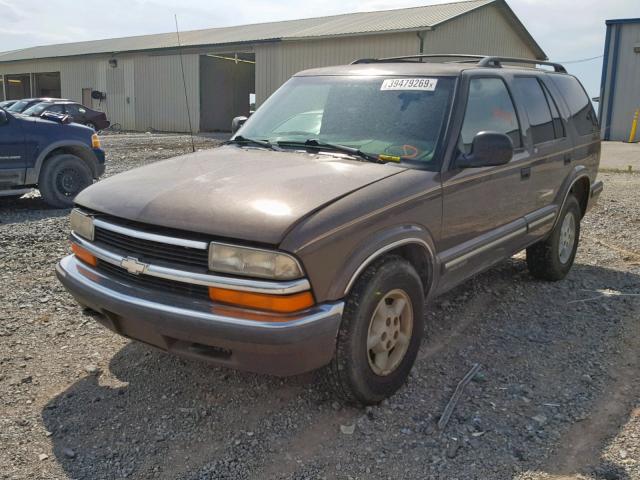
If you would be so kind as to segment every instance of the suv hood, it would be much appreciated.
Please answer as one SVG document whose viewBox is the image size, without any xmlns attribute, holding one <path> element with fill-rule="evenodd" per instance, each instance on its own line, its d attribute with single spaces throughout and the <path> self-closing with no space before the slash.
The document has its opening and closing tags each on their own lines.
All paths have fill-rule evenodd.
<svg viewBox="0 0 640 480">
<path fill-rule="evenodd" d="M 362 187 L 403 171 L 399 166 L 370 163 L 329 155 L 287 151 L 279 152 L 233 146 L 227 146 L 170 159 L 126 172 L 104 180 L 86 189 L 77 196 L 76 204 L 96 211 L 138 222 L 225 237 L 278 245 L 286 233 L 295 223 L 312 212 Z"/>
</svg>

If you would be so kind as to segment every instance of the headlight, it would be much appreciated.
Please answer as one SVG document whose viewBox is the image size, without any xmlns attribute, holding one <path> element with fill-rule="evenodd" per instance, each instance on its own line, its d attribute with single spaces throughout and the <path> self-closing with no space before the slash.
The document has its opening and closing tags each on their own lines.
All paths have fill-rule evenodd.
<svg viewBox="0 0 640 480">
<path fill-rule="evenodd" d="M 268 278 L 280 280 L 289 280 L 303 277 L 302 269 L 296 259 L 289 255 L 273 251 L 229 245 L 220 243 L 211 243 L 209 250 L 209 269 L 215 272 L 234 274 L 253 277 Z"/>
<path fill-rule="evenodd" d="M 84 213 L 77 209 L 73 209 L 70 215 L 70 225 L 73 232 L 86 239 L 92 241 L 94 240 L 94 226 L 92 217 Z"/>
</svg>

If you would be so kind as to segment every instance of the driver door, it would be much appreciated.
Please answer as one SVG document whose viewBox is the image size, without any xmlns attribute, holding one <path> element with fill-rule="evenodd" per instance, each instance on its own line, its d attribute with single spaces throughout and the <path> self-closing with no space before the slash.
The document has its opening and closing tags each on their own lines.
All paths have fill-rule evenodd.
<svg viewBox="0 0 640 480">
<path fill-rule="evenodd" d="M 439 288 L 446 289 L 480 271 L 501 259 L 509 256 L 525 241 L 526 227 L 524 216 L 530 209 L 528 198 L 530 170 L 528 152 L 524 149 L 519 119 L 507 84 L 502 77 L 473 77 L 468 81 L 466 108 L 457 145 L 448 170 L 443 173 L 443 223 L 441 245 L 442 276 Z M 505 134 L 510 137 L 514 146 L 514 155 L 510 162 L 504 165 L 473 168 L 457 168 L 454 161 L 457 157 L 471 152 L 473 139 L 480 131 L 491 131 Z"/>
<path fill-rule="evenodd" d="M 4 115 L 0 115 L 0 190 L 9 187 L 23 184 L 26 168 L 24 137 L 21 127 L 18 120 L 7 113 L 3 111 Z"/>
</svg>

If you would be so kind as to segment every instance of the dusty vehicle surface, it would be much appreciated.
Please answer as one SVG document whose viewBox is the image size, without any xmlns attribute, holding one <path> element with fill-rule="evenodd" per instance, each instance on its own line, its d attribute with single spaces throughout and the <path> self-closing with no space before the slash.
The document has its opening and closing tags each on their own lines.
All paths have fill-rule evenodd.
<svg viewBox="0 0 640 480">
<path fill-rule="evenodd" d="M 291 375 L 319 369 L 338 395 L 358 404 L 376 403 L 394 393 L 406 380 L 422 341 L 425 302 L 473 275 L 526 248 L 530 274 L 545 280 L 561 280 L 571 268 L 579 241 L 580 222 L 603 188 L 596 179 L 600 153 L 599 128 L 590 102 L 580 83 L 556 63 L 553 71 L 502 65 L 515 60 L 489 57 L 455 63 L 422 63 L 426 56 L 361 61 L 347 66 L 311 70 L 297 74 L 261 106 L 226 146 L 176 158 L 114 176 L 81 192 L 71 216 L 73 253 L 57 265 L 57 276 L 81 304 L 102 314 L 97 320 L 116 332 L 169 351 L 226 366 L 279 375 Z"/>
</svg>

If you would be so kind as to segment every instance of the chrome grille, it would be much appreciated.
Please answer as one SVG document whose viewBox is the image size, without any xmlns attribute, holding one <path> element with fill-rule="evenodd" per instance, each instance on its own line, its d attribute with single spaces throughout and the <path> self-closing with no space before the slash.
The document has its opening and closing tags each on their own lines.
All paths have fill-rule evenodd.
<svg viewBox="0 0 640 480">
<path fill-rule="evenodd" d="M 204 250 L 175 245 L 137 238 L 129 236 L 116 232 L 97 227 L 95 229 L 95 242 L 102 247 L 109 249 L 112 247 L 125 254 L 139 259 L 140 261 L 147 262 L 159 261 L 165 263 L 172 263 L 194 267 L 198 267 L 205 270 L 208 270 L 208 251 Z"/>
<path fill-rule="evenodd" d="M 98 260 L 98 269 L 107 274 L 112 278 L 122 281 L 128 285 L 157 290 L 172 294 L 183 295 L 194 298 L 209 299 L 208 292 L 208 287 L 200 285 L 174 281 L 146 275 L 135 275 L 131 274 L 124 269 L 110 264 L 107 262 Z"/>
</svg>

